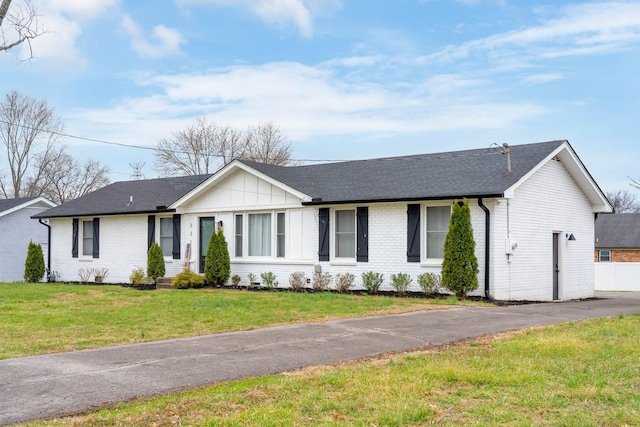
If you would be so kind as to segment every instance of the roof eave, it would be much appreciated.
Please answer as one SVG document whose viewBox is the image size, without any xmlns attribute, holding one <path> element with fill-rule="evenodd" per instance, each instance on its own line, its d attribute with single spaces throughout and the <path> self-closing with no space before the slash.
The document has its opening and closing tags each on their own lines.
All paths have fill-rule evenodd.
<svg viewBox="0 0 640 427">
<path fill-rule="evenodd" d="M 307 206 L 338 205 L 355 204 L 389 203 L 398 202 L 413 202 L 424 201 L 447 200 L 475 199 L 482 198 L 500 198 L 504 197 L 504 194 L 498 193 L 491 193 L 489 194 L 459 195 L 453 196 L 414 197 L 406 198 L 393 198 L 371 199 L 330 200 L 321 200 L 313 199 L 307 202 L 303 202 L 302 205 Z"/>
</svg>

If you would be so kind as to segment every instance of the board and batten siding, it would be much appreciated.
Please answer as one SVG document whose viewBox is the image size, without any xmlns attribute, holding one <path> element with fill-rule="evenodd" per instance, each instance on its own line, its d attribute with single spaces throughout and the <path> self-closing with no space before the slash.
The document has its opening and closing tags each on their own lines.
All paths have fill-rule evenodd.
<svg viewBox="0 0 640 427">
<path fill-rule="evenodd" d="M 550 160 L 516 189 L 513 200 L 500 199 L 492 210 L 492 284 L 491 297 L 500 300 L 524 300 L 549 301 L 553 299 L 553 232 L 559 233 L 559 254 L 560 262 L 559 285 L 559 298 L 565 300 L 594 297 L 593 249 L 594 235 L 594 217 L 590 203 L 560 161 Z M 512 241 L 518 245 L 509 258 L 506 254 L 505 245 L 508 229 L 510 229 Z M 576 241 L 567 241 L 566 234 L 574 234 Z"/>
</svg>

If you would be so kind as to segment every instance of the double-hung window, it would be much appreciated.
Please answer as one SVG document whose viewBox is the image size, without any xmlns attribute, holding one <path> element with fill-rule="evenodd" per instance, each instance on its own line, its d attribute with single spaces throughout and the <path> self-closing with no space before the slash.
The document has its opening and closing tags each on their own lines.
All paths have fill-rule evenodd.
<svg viewBox="0 0 640 427">
<path fill-rule="evenodd" d="M 356 211 L 352 209 L 350 210 L 335 210 L 335 258 L 356 258 Z"/>
<path fill-rule="evenodd" d="M 599 250 L 599 262 L 610 262 L 611 260 L 611 251 L 609 250 Z"/>
<path fill-rule="evenodd" d="M 285 212 L 278 212 L 276 215 L 276 251 L 277 257 L 285 257 Z"/>
<path fill-rule="evenodd" d="M 448 206 L 427 206 L 426 211 L 425 225 L 426 231 L 426 258 L 431 259 L 440 259 L 444 258 L 444 244 L 449 225 L 451 213 L 451 208 Z"/>
<path fill-rule="evenodd" d="M 168 257 L 172 257 L 173 245 L 173 218 L 169 217 L 167 218 L 160 218 L 160 237 L 159 235 L 160 247 L 162 248 L 163 256 Z"/>
<path fill-rule="evenodd" d="M 234 239 L 235 247 L 235 257 L 243 257 L 243 214 L 235 214 L 235 228 L 234 232 L 235 240 Z"/>
<path fill-rule="evenodd" d="M 248 256 L 271 256 L 272 238 L 272 224 L 271 213 L 262 213 L 258 214 L 248 214 Z"/>
<path fill-rule="evenodd" d="M 93 220 L 82 220 L 82 256 L 93 256 L 93 237 L 94 233 L 93 228 Z"/>
</svg>

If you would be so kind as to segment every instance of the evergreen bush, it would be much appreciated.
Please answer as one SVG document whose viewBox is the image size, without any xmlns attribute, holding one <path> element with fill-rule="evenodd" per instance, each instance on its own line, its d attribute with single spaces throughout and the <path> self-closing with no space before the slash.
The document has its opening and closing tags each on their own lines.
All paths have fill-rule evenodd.
<svg viewBox="0 0 640 427">
<path fill-rule="evenodd" d="M 147 277 L 155 282 L 159 277 L 164 277 L 165 273 L 165 264 L 163 252 L 161 248 L 157 242 L 153 242 L 148 251 L 147 262 Z"/>
<path fill-rule="evenodd" d="M 475 241 L 472 227 L 470 209 L 465 198 L 461 207 L 457 200 L 453 206 L 449 227 L 444 246 L 444 259 L 442 265 L 442 286 L 462 299 L 466 297 L 468 293 L 478 288 L 478 262 L 475 253 Z"/>
<path fill-rule="evenodd" d="M 139 268 L 134 269 L 131 274 L 129 278 L 130 281 L 132 285 L 137 286 L 144 285 L 148 284 L 151 280 L 145 274 L 145 270 L 141 267 L 137 267 Z"/>
<path fill-rule="evenodd" d="M 199 288 L 204 285 L 204 278 L 200 275 L 188 269 L 184 269 L 182 272 L 177 275 L 171 282 L 172 286 L 178 289 Z"/>
<path fill-rule="evenodd" d="M 217 232 L 213 232 L 208 247 L 205 262 L 205 277 L 204 279 L 206 284 L 216 286 L 223 286 L 229 279 L 231 274 L 230 265 L 230 257 L 227 243 L 222 230 L 220 228 Z"/>
<path fill-rule="evenodd" d="M 27 282 L 38 283 L 45 273 L 45 264 L 41 245 L 29 241 L 27 256 L 25 262 L 24 278 Z"/>
</svg>

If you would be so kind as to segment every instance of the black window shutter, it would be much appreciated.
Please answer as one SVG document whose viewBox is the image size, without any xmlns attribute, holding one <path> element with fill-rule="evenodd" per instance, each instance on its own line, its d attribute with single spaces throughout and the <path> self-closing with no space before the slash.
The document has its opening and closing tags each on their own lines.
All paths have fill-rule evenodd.
<svg viewBox="0 0 640 427">
<path fill-rule="evenodd" d="M 156 220 L 155 219 L 155 215 L 149 215 L 148 218 L 148 249 L 149 249 L 155 240 L 155 224 Z"/>
<path fill-rule="evenodd" d="M 173 249 L 172 251 L 173 259 L 180 259 L 180 240 L 181 218 L 181 214 L 173 214 Z"/>
<path fill-rule="evenodd" d="M 357 252 L 356 257 L 358 262 L 368 262 L 368 207 L 358 207 L 356 216 L 357 218 Z"/>
<path fill-rule="evenodd" d="M 72 221 L 72 257 L 77 259 L 78 255 L 78 240 L 79 238 L 78 234 L 79 222 L 78 218 L 73 218 Z"/>
<path fill-rule="evenodd" d="M 99 234 L 100 236 L 99 229 L 99 218 L 94 218 L 93 221 L 93 249 L 92 254 L 93 258 L 99 258 Z"/>
<path fill-rule="evenodd" d="M 319 250 L 318 254 L 319 258 L 319 261 L 329 261 L 329 236 L 330 232 L 329 227 L 329 208 L 319 208 Z"/>
<path fill-rule="evenodd" d="M 407 231 L 407 262 L 420 262 L 420 204 L 409 204 L 407 212 L 408 216 Z"/>
</svg>

